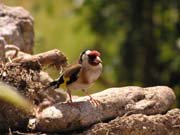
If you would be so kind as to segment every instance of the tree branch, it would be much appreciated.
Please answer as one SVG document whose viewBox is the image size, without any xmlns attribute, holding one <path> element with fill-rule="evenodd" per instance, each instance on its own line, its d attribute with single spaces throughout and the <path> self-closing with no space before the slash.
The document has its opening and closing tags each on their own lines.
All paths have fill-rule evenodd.
<svg viewBox="0 0 180 135">
<path fill-rule="evenodd" d="M 101 122 L 105 120 L 112 119 L 118 116 L 126 115 L 132 113 L 140 113 L 149 115 L 162 113 L 166 112 L 168 108 L 172 105 L 175 100 L 175 96 L 173 92 L 170 88 L 163 86 L 144 88 L 132 86 L 133 87 L 111 88 L 106 90 L 92 95 L 95 99 L 97 99 L 102 103 L 98 106 L 95 106 L 87 101 L 86 102 L 86 97 L 79 98 L 75 100 L 75 106 L 69 105 L 68 103 L 64 103 L 56 104 L 43 110 L 35 119 L 31 119 L 29 123 L 29 127 L 34 130 L 40 131 L 51 132 L 57 132 L 68 131 L 89 126 L 95 123 Z"/>
<path fill-rule="evenodd" d="M 52 50 L 42 53 L 34 55 L 30 55 L 28 54 L 26 55 L 25 53 L 21 53 L 21 57 L 18 57 L 13 60 L 13 62 L 26 63 L 34 61 L 39 61 L 41 65 L 54 65 L 58 68 L 62 66 L 66 66 L 67 64 L 67 59 L 63 53 L 56 49 L 55 49 L 53 50 Z"/>
</svg>

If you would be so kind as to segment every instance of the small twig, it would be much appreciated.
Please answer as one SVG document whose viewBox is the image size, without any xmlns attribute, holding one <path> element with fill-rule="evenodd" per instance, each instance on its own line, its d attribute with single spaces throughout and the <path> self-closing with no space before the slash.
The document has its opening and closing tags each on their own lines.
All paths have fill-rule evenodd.
<svg viewBox="0 0 180 135">
<path fill-rule="evenodd" d="M 18 131 L 13 131 L 14 134 L 23 135 L 38 135 L 42 132 L 37 132 L 33 134 L 34 133 L 28 133 L 30 134 L 26 133 L 25 133 Z M 12 135 L 13 135 L 13 134 L 12 133 Z"/>
<path fill-rule="evenodd" d="M 12 61 L 10 57 L 7 58 L 10 63 L 12 63 Z"/>
<path fill-rule="evenodd" d="M 177 128 L 180 128 L 180 125 L 175 125 L 171 127 Z"/>
<path fill-rule="evenodd" d="M 106 135 L 109 135 L 110 131 L 109 128 L 106 133 Z"/>
<path fill-rule="evenodd" d="M 13 135 L 10 127 L 9 130 L 9 135 Z"/>
<path fill-rule="evenodd" d="M 10 50 L 14 50 L 15 52 L 12 57 L 12 59 L 16 57 L 17 57 L 18 54 L 20 50 L 17 46 L 13 45 L 6 45 L 5 48 L 5 52 L 9 51 Z"/>
<path fill-rule="evenodd" d="M 131 110 L 133 111 L 129 111 L 125 113 L 122 117 L 125 117 L 130 115 L 138 111 L 136 110 Z"/>
</svg>

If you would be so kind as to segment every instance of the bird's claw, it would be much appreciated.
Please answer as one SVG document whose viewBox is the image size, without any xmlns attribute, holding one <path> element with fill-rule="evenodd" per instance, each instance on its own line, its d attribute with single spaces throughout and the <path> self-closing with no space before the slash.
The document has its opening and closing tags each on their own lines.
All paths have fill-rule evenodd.
<svg viewBox="0 0 180 135">
<path fill-rule="evenodd" d="M 91 97 L 90 97 L 89 101 L 97 106 L 101 104 L 102 103 L 98 100 Z"/>
</svg>

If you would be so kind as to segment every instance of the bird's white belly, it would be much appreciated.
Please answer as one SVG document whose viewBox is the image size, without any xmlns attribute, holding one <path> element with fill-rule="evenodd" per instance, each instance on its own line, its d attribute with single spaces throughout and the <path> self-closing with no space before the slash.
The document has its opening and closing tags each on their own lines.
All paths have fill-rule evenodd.
<svg viewBox="0 0 180 135">
<path fill-rule="evenodd" d="M 89 82 L 90 83 L 94 82 L 95 81 L 99 78 L 100 74 L 99 72 L 93 72 L 88 74 L 87 74 Z"/>
<path fill-rule="evenodd" d="M 95 82 L 99 77 L 101 73 L 101 68 L 103 67 L 98 67 L 97 69 L 90 71 L 86 74 L 87 78 L 88 78 L 88 82 L 91 83 Z"/>
</svg>

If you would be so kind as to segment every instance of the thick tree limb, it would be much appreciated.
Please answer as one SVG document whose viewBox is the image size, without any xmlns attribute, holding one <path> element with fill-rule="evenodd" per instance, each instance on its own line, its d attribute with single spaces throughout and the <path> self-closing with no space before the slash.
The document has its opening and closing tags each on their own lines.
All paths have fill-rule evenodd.
<svg viewBox="0 0 180 135">
<path fill-rule="evenodd" d="M 134 114 L 129 116 L 119 117 L 113 120 L 108 123 L 100 123 L 95 125 L 90 129 L 79 135 L 107 135 L 105 134 L 112 135 L 110 134 L 115 135 L 180 135 L 180 109 L 174 109 L 169 111 L 164 115 L 158 114 L 149 116 L 141 114 Z"/>
<path fill-rule="evenodd" d="M 166 112 L 168 108 L 172 105 L 175 100 L 175 96 L 173 92 L 170 88 L 163 86 L 144 88 L 132 86 L 133 87 L 111 88 L 106 90 L 99 93 L 93 94 L 93 97 L 99 100 L 101 103 L 98 107 L 86 101 L 86 97 L 79 98 L 74 102 L 75 106 L 72 106 L 67 103 L 61 103 L 47 108 L 42 111 L 35 119 L 31 119 L 29 123 L 30 128 L 38 131 L 53 132 L 57 132 L 68 131 L 84 127 L 106 120 L 125 115 L 132 113 L 153 114 L 157 114 Z"/>
<path fill-rule="evenodd" d="M 57 67 L 66 66 L 67 64 L 67 59 L 63 53 L 56 49 L 52 50 L 42 53 L 34 55 L 31 55 L 23 53 L 19 54 L 22 56 L 20 57 L 18 57 L 12 61 L 15 62 L 26 63 L 34 61 L 39 61 L 41 65 L 55 65 Z"/>
</svg>

